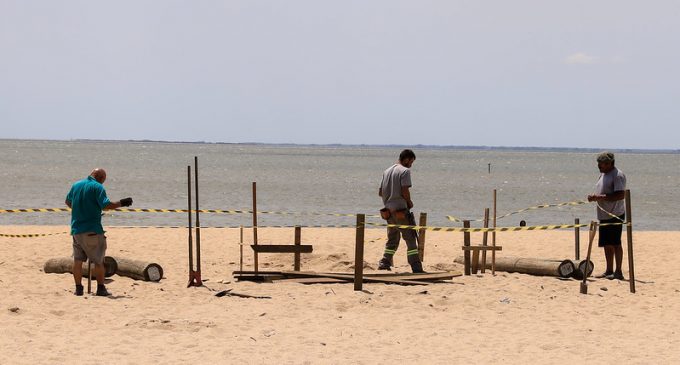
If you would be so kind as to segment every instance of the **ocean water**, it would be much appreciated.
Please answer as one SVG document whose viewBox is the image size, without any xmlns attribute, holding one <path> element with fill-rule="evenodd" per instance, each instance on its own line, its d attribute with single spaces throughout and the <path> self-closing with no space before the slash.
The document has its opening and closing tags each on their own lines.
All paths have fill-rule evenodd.
<svg viewBox="0 0 680 365">
<path fill-rule="evenodd" d="M 381 207 L 381 200 L 377 194 L 382 171 L 395 162 L 400 151 L 399 147 L 296 146 L 138 142 L 50 141 L 0 140 L 0 209 L 64 207 L 64 199 L 72 183 L 87 176 L 94 167 L 107 169 L 108 178 L 105 184 L 110 199 L 115 200 L 129 196 L 134 198 L 133 207 L 183 209 L 187 207 L 187 168 L 198 155 L 199 165 L 200 209 L 252 209 L 252 182 L 257 181 L 258 210 L 309 213 L 357 213 L 376 214 Z M 430 148 L 414 148 L 417 158 L 412 169 L 414 212 L 428 212 L 428 225 L 461 226 L 446 219 L 446 214 L 468 219 L 481 219 L 485 208 L 492 208 L 493 189 L 497 190 L 498 215 L 536 205 L 582 200 L 592 192 L 599 175 L 593 153 L 491 150 L 465 150 Z M 637 230 L 678 230 L 680 194 L 680 154 L 618 153 L 617 166 L 626 173 L 632 196 L 633 220 Z M 594 205 L 584 205 L 536 210 L 514 215 L 498 221 L 498 226 L 517 226 L 522 219 L 529 225 L 570 224 L 578 217 L 583 223 L 595 219 Z M 104 216 L 104 225 L 186 225 L 186 214 L 113 212 Z M 257 217 L 259 225 L 314 225 L 353 224 L 356 218 L 312 215 L 261 215 Z M 0 214 L 0 225 L 63 225 L 69 222 L 69 213 L 34 213 Z M 227 215 L 201 214 L 202 226 L 247 225 L 253 223 L 251 215 Z"/>
</svg>

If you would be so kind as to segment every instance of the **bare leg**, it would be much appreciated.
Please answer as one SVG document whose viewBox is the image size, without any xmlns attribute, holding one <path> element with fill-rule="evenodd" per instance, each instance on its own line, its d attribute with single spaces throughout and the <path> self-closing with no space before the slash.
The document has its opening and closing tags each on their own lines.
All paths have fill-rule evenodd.
<svg viewBox="0 0 680 365">
<path fill-rule="evenodd" d="M 604 246 L 605 257 L 606 261 L 606 272 L 611 273 L 613 273 L 613 266 L 615 253 L 614 246 Z"/>
<path fill-rule="evenodd" d="M 76 285 L 82 285 L 82 269 L 83 261 L 75 260 L 74 259 L 73 270 L 72 268 L 74 280 Z"/>
<path fill-rule="evenodd" d="M 105 268 L 103 264 L 94 264 L 95 267 L 94 271 L 98 285 L 103 285 L 104 283 L 105 272 Z"/>
<path fill-rule="evenodd" d="M 623 250 L 621 245 L 617 246 L 613 246 L 616 262 L 616 272 L 622 272 L 622 270 Z"/>
</svg>

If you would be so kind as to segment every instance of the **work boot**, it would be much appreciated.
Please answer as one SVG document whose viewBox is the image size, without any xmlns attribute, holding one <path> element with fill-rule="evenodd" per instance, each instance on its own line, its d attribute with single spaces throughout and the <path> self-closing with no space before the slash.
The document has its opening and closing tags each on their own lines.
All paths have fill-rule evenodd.
<svg viewBox="0 0 680 365">
<path fill-rule="evenodd" d="M 84 290 L 82 285 L 76 285 L 74 295 L 79 296 L 83 296 Z"/>
<path fill-rule="evenodd" d="M 622 272 L 620 271 L 615 271 L 613 275 L 613 279 L 621 280 L 625 280 L 625 279 Z"/>
<path fill-rule="evenodd" d="M 98 284 L 97 287 L 96 296 L 110 296 L 111 294 L 107 291 L 106 287 L 102 284 Z"/>
<path fill-rule="evenodd" d="M 379 263 L 378 270 L 386 270 L 391 271 L 391 265 L 392 267 L 390 260 L 387 259 L 383 257 L 380 261 Z"/>
<path fill-rule="evenodd" d="M 413 263 L 411 266 L 413 274 L 414 273 L 425 273 L 425 271 L 423 269 L 421 261 L 416 263 Z"/>
</svg>

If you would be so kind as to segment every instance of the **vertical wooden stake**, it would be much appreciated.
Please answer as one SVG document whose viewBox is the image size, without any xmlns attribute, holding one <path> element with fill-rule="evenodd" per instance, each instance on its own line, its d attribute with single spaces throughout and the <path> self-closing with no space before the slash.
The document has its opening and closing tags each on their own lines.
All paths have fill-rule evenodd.
<svg viewBox="0 0 680 365">
<path fill-rule="evenodd" d="M 495 188 L 493 191 L 493 228 L 497 228 L 497 191 Z M 495 262 L 496 250 L 492 250 L 492 275 L 495 276 Z M 492 231 L 492 246 L 496 248 L 496 231 Z"/>
<path fill-rule="evenodd" d="M 252 210 L 253 226 L 253 244 L 256 245 L 258 244 L 257 229 L 257 195 L 256 182 L 252 182 L 252 196 L 253 206 Z M 258 261 L 258 253 L 256 250 L 254 253 L 254 268 L 255 276 L 257 276 L 259 268 Z"/>
<path fill-rule="evenodd" d="M 580 260 L 580 227 L 577 226 L 580 224 L 580 219 L 576 217 L 575 222 L 575 226 L 576 224 L 575 231 L 575 258 L 576 260 Z"/>
<path fill-rule="evenodd" d="M 92 271 L 91 262 L 88 257 L 87 263 L 88 267 L 88 280 L 87 291 L 89 295 L 91 292 Z"/>
<path fill-rule="evenodd" d="M 361 291 L 363 287 L 363 278 L 364 244 L 365 222 L 365 214 L 358 214 L 356 224 L 356 232 L 355 255 L 355 262 L 354 285 L 354 291 Z"/>
<path fill-rule="evenodd" d="M 240 267 L 239 271 L 243 272 L 243 227 L 241 224 L 240 229 L 240 239 L 239 243 L 240 259 L 240 263 L 239 267 Z"/>
<path fill-rule="evenodd" d="M 481 273 L 485 273 L 486 259 L 486 257 L 487 253 L 485 249 L 482 253 Z M 484 228 L 488 228 L 489 224 L 489 208 L 485 208 L 484 217 Z M 488 243 L 488 232 L 484 232 L 483 235 L 483 241 L 482 245 L 487 247 Z"/>
<path fill-rule="evenodd" d="M 294 271 L 300 271 L 301 269 L 301 262 L 300 253 L 299 251 L 294 253 Z M 294 244 L 299 246 L 300 244 L 301 246 L 301 227 L 296 225 L 295 229 L 295 233 Z"/>
<path fill-rule="evenodd" d="M 425 238 L 426 230 L 421 228 L 418 232 L 418 248 L 420 260 L 422 263 L 424 260 Z M 419 226 L 426 226 L 427 224 L 427 213 L 422 213 L 421 211 L 419 219 Z"/>
<path fill-rule="evenodd" d="M 192 205 L 191 182 L 191 166 L 187 166 L 188 195 L 188 236 L 189 270 L 189 282 L 187 287 L 193 286 L 192 285 L 194 275 L 193 260 L 193 238 L 192 215 Z"/>
<path fill-rule="evenodd" d="M 195 176 L 194 180 L 195 192 L 196 221 L 195 224 L 196 246 L 196 270 L 198 277 L 198 285 L 201 285 L 201 260 L 200 231 L 199 208 L 199 195 L 198 172 L 198 160 L 196 155 L 195 157 L 195 163 L 194 168 Z"/>
<path fill-rule="evenodd" d="M 464 275 L 468 275 L 467 276 L 471 275 L 470 252 L 469 250 L 464 250 Z M 469 245 L 470 247 L 470 232 L 466 231 L 465 233 L 464 231 L 464 246 L 468 247 Z M 465 228 L 470 228 L 470 222 L 469 220 L 465 220 L 463 226 Z"/>
<path fill-rule="evenodd" d="M 630 293 L 636 293 L 635 285 L 634 262 L 633 247 L 632 214 L 632 210 L 630 196 L 630 190 L 625 190 L 626 217 L 627 225 L 626 223 L 627 233 L 627 241 L 628 257 L 629 271 Z"/>
</svg>

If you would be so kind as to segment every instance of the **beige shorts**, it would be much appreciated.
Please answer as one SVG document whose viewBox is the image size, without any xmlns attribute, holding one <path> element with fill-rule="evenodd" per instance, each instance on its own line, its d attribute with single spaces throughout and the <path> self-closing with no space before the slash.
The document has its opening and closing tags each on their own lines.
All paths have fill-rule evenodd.
<svg viewBox="0 0 680 365">
<path fill-rule="evenodd" d="M 104 259 L 107 246 L 105 234 L 99 234 L 92 232 L 84 233 L 73 235 L 73 254 L 74 260 L 85 261 L 89 258 L 92 263 L 99 264 L 103 264 Z"/>
</svg>

